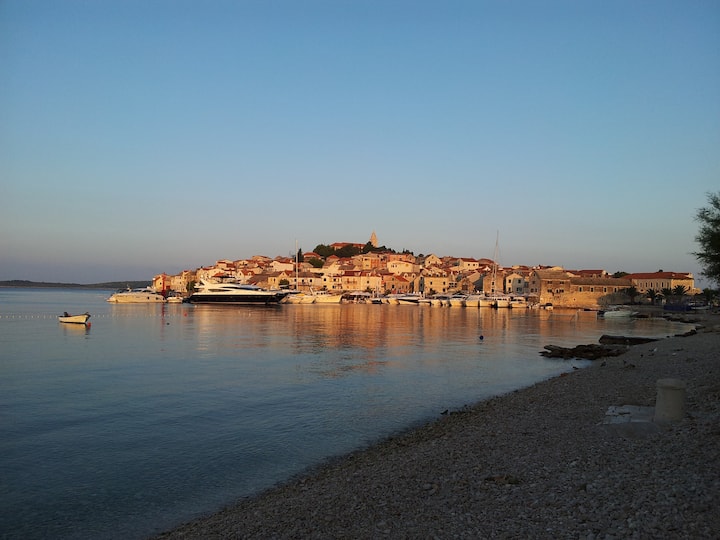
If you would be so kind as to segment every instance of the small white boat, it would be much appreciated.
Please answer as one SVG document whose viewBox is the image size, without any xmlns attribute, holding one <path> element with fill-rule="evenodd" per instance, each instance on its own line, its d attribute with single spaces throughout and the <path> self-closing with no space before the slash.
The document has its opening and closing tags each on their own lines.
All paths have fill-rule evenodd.
<svg viewBox="0 0 720 540">
<path fill-rule="evenodd" d="M 509 307 L 515 309 L 525 309 L 528 307 L 528 303 L 525 297 L 512 296 L 510 299 Z"/>
<path fill-rule="evenodd" d="M 633 317 L 638 315 L 638 311 L 632 311 L 628 309 L 616 308 L 605 310 L 600 310 L 597 314 L 598 318 L 628 318 Z"/>
<path fill-rule="evenodd" d="M 59 322 L 64 323 L 79 324 L 88 325 L 87 321 L 92 316 L 87 312 L 83 314 L 77 315 L 72 315 L 65 311 L 64 314 L 58 317 Z"/>
</svg>

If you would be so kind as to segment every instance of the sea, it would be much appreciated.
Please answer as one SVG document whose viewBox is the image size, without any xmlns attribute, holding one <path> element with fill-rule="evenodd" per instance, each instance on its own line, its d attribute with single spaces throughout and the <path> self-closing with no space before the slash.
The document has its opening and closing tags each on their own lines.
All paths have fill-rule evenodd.
<svg viewBox="0 0 720 540">
<path fill-rule="evenodd" d="M 546 344 L 565 346 L 596 342 L 602 334 L 663 337 L 688 330 L 688 326 L 659 319 L 601 320 L 592 312 L 360 304 L 252 306 L 210 306 L 183 304 L 119 305 L 105 302 L 113 291 L 76 289 L 0 288 L 0 537 L 4 539 L 143 539 L 281 483 L 315 466 L 484 399 L 518 389 L 586 365 L 588 361 L 549 359 L 538 354 Z M 62 324 L 56 318 L 64 312 L 91 314 L 89 326 Z"/>
</svg>

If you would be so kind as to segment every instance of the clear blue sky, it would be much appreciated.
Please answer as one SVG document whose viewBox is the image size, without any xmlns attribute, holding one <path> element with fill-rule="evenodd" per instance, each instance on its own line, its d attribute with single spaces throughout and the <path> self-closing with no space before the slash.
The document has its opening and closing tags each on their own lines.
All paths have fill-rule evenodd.
<svg viewBox="0 0 720 540">
<path fill-rule="evenodd" d="M 707 192 L 720 191 L 720 3 L 713 1 L 358 1 L 4 0 L 0 2 L 0 279 L 89 282 L 150 278 L 228 259 L 292 254 L 296 240 L 304 251 L 337 241 L 366 242 L 374 230 L 381 246 L 443 256 L 492 257 L 499 230 L 501 264 L 542 264 L 632 272 L 664 270 L 700 272 L 695 258 L 696 210 L 707 205 Z"/>
</svg>

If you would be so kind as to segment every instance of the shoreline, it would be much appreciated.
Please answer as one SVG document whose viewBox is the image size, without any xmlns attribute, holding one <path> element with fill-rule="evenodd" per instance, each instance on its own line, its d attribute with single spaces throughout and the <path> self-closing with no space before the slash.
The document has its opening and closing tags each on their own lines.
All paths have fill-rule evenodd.
<svg viewBox="0 0 720 540">
<path fill-rule="evenodd" d="M 323 464 L 287 482 L 154 537 L 158 539 L 221 538 L 481 538 L 486 537 L 581 538 L 715 538 L 720 530 L 720 517 L 715 512 L 720 489 L 720 314 L 706 313 L 685 321 L 699 323 L 697 334 L 632 346 L 622 355 L 593 362 L 591 366 L 456 410 L 437 420 Z M 655 406 L 657 379 L 676 378 L 688 383 L 684 419 L 671 425 L 650 425 L 648 430 L 624 431 L 602 424 L 608 407 L 624 405 Z"/>
</svg>

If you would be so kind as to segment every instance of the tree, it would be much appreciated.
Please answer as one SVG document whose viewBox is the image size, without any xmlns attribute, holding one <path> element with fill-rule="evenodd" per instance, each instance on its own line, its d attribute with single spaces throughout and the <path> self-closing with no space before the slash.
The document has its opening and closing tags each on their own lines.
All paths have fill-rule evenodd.
<svg viewBox="0 0 720 540">
<path fill-rule="evenodd" d="M 686 295 L 688 291 L 686 287 L 683 285 L 676 285 L 672 290 L 673 295 L 675 296 L 682 297 Z"/>
<path fill-rule="evenodd" d="M 653 289 L 648 289 L 646 292 L 647 297 L 651 302 L 651 304 L 655 305 L 656 301 L 662 296 L 660 292 Z"/>
<path fill-rule="evenodd" d="M 701 225 L 695 240 L 700 246 L 700 251 L 693 253 L 703 267 L 702 274 L 715 282 L 720 284 L 720 192 L 707 194 L 708 198 L 709 206 L 698 210 L 695 218 Z"/>
<path fill-rule="evenodd" d="M 675 303 L 684 303 L 683 301 L 686 294 L 688 293 L 688 288 L 683 285 L 678 285 L 672 288 L 672 293 L 673 297 L 677 299 Z"/>
<path fill-rule="evenodd" d="M 671 302 L 673 294 L 673 293 L 672 289 L 668 288 L 663 288 L 661 291 L 662 296 L 665 298 L 666 302 Z"/>
<path fill-rule="evenodd" d="M 625 290 L 626 294 L 630 298 L 631 304 L 635 304 L 635 299 L 638 295 L 639 297 L 639 292 L 635 286 L 631 286 Z"/>
<path fill-rule="evenodd" d="M 704 288 L 702 294 L 704 298 L 707 305 L 712 305 L 713 302 L 718 295 L 718 291 L 715 290 L 710 288 Z"/>
<path fill-rule="evenodd" d="M 330 246 L 322 244 L 318 244 L 313 251 L 322 257 L 326 258 L 335 253 L 335 249 Z"/>
</svg>

